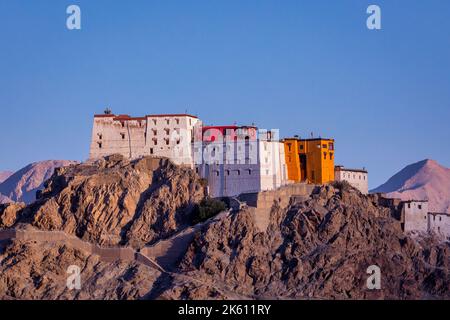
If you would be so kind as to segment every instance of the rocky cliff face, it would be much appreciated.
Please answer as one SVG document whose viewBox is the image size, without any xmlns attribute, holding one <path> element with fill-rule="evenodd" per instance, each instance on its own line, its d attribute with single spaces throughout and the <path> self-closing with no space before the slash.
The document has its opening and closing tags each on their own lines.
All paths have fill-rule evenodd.
<svg viewBox="0 0 450 320">
<path fill-rule="evenodd" d="M 36 244 L 31 241 L 24 242 L 16 241 L 8 245 L 0 243 L 0 299 L 24 299 L 28 300 L 43 299 L 49 300 L 58 299 L 62 300 L 85 299 L 140 299 L 150 292 L 154 282 L 160 275 L 160 271 L 135 263 L 126 263 L 122 262 L 108 263 L 100 261 L 98 257 L 76 249 L 69 245 L 41 244 Z M 81 270 L 81 290 L 70 290 L 67 286 L 68 271 L 69 266 L 78 266 Z"/>
<path fill-rule="evenodd" d="M 59 160 L 50 160 L 48 161 L 44 161 L 33 163 L 8 176 L 4 175 L 7 178 L 3 181 L 0 180 L 0 192 L 4 197 L 3 202 L 20 202 L 31 203 L 36 200 L 35 195 L 38 190 L 42 189 L 44 183 L 53 173 L 56 168 L 77 164 L 73 161 Z"/>
<path fill-rule="evenodd" d="M 450 169 L 440 165 L 436 161 L 427 159 L 410 165 L 406 167 L 389 179 L 386 183 L 371 191 L 372 192 L 379 192 L 386 193 L 388 197 L 397 198 L 404 200 L 428 200 L 430 211 L 435 212 L 445 212 L 450 213 Z"/>
<path fill-rule="evenodd" d="M 85 240 L 102 245 L 114 245 L 125 244 L 138 247 L 168 236 L 189 224 L 193 206 L 204 198 L 204 188 L 200 179 L 192 170 L 176 166 L 166 159 L 145 158 L 129 162 L 121 156 L 113 156 L 94 162 L 59 168 L 46 184 L 37 201 L 27 207 L 17 210 L 5 207 L 2 227 L 11 227 L 20 222 L 28 223 L 42 230 L 61 230 Z"/>
<path fill-rule="evenodd" d="M 224 215 L 196 228 L 195 236 L 187 238 L 186 251 L 173 266 L 173 272 L 162 272 L 134 262 L 102 262 L 96 257 L 67 245 L 47 244 L 36 244 L 32 241 L 0 242 L 0 298 L 64 299 L 68 298 L 157 299 L 260 299 L 264 298 L 287 299 L 362 299 L 370 298 L 413 299 L 450 298 L 450 245 L 436 243 L 432 237 L 416 242 L 403 234 L 400 224 L 392 215 L 392 209 L 384 206 L 378 195 L 365 196 L 345 183 L 317 187 L 311 197 L 297 197 L 288 202 L 275 202 L 270 213 L 267 230 L 258 227 L 254 209 L 244 206 L 238 211 Z M 120 157 L 113 156 L 97 162 L 58 169 L 49 181 L 37 202 L 28 206 L 21 204 L 0 206 L 0 228 L 15 226 L 32 225 L 42 230 L 61 230 L 90 242 L 105 245 L 127 244 L 136 247 L 160 241 L 185 228 L 189 221 L 192 205 L 204 197 L 202 182 L 192 170 L 175 166 L 167 160 L 146 158 L 130 162 Z M 66 269 L 69 264 L 83 265 L 83 289 L 76 293 L 65 290 Z M 380 266 L 381 273 L 381 290 L 367 290 L 367 268 L 372 265 Z"/>
<path fill-rule="evenodd" d="M 412 299 L 450 297 L 449 246 L 430 243 L 416 243 L 403 234 L 399 223 L 391 217 L 390 209 L 379 206 L 376 196 L 367 197 L 344 185 L 342 190 L 331 186 L 323 187 L 307 201 L 291 204 L 288 208 L 274 207 L 271 213 L 270 223 L 266 232 L 259 232 L 251 212 L 246 210 L 211 224 L 198 233 L 179 265 L 180 271 L 208 282 L 226 283 L 235 293 L 258 298 L 306 299 L 362 299 L 367 298 Z M 367 268 L 372 265 L 380 266 L 382 278 L 381 290 L 369 291 L 366 286 Z M 191 298 L 192 283 L 182 289 L 177 285 L 167 287 L 162 296 L 182 298 Z M 204 288 L 202 298 L 207 298 L 210 292 Z M 196 298 L 200 297 L 197 290 Z"/>
</svg>

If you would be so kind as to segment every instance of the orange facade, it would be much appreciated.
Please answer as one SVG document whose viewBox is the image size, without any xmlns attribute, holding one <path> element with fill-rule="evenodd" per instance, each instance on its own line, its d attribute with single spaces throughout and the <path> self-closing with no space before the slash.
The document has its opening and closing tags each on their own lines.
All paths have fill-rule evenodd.
<svg viewBox="0 0 450 320">
<path fill-rule="evenodd" d="M 292 181 L 298 182 L 302 181 L 317 184 L 323 184 L 334 180 L 334 139 L 324 139 L 320 138 L 314 139 L 309 139 L 289 138 L 284 140 L 286 163 L 288 174 L 288 179 Z"/>
</svg>

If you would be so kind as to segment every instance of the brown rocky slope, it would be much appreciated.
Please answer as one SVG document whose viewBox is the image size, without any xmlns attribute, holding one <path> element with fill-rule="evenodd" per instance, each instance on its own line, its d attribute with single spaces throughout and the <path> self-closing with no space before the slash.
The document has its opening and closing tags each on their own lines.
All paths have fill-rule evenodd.
<svg viewBox="0 0 450 320">
<path fill-rule="evenodd" d="M 377 196 L 364 196 L 348 185 L 343 184 L 336 188 L 329 186 L 321 187 L 308 201 L 296 203 L 292 201 L 288 208 L 274 207 L 271 213 L 270 223 L 266 232 L 259 232 L 249 209 L 208 225 L 201 231 L 190 246 L 179 266 L 180 271 L 189 275 L 228 284 L 236 293 L 258 298 L 297 299 L 365 299 L 370 298 L 407 299 L 450 298 L 450 248 L 448 244 L 438 245 L 431 239 L 424 239 L 419 244 L 403 234 L 399 222 L 391 217 L 391 210 L 380 205 Z M 367 291 L 367 268 L 371 265 L 380 266 L 382 278 L 381 290 Z M 162 293 L 162 297 L 190 298 L 191 285 L 182 288 L 168 285 Z M 205 289 L 203 299 L 210 294 Z"/>
<path fill-rule="evenodd" d="M 93 162 L 65 167 L 57 169 L 51 179 L 47 181 L 36 202 L 24 208 L 19 205 L 13 205 L 17 208 L 12 211 L 10 206 L 4 206 L 4 214 L 0 216 L 0 228 L 13 227 L 19 223 L 29 223 L 33 226 L 42 230 L 60 230 L 90 242 L 105 246 L 124 244 L 138 247 L 159 240 L 187 226 L 190 222 L 193 206 L 204 198 L 204 188 L 201 180 L 192 170 L 176 166 L 167 159 L 145 158 L 133 161 L 129 161 L 117 155 Z"/>
<path fill-rule="evenodd" d="M 0 245 L 0 298 L 93 299 L 216 299 L 239 298 L 262 299 L 364 299 L 371 298 L 412 299 L 450 298 L 450 248 L 448 244 L 437 244 L 432 237 L 416 241 L 404 235 L 392 212 L 377 195 L 365 196 L 345 183 L 318 187 L 310 197 L 292 199 L 286 208 L 275 202 L 271 211 L 268 228 L 264 231 L 258 228 L 252 209 L 245 207 L 203 225 L 196 233 L 182 257 L 174 266 L 174 272 L 163 272 L 132 262 L 104 262 L 67 244 L 37 244 L 32 241 L 14 241 Z M 191 170 L 178 167 L 164 159 L 145 158 L 130 162 L 121 157 L 113 156 L 97 162 L 68 167 L 57 170 L 36 203 L 26 206 L 19 204 L 0 206 L 0 229 L 30 224 L 42 230 L 61 230 L 90 242 L 108 246 L 122 244 L 138 247 L 169 237 L 189 224 L 193 204 L 203 198 L 203 181 Z M 77 293 L 65 290 L 66 268 L 72 263 L 83 266 L 83 290 Z M 381 290 L 370 291 L 366 287 L 367 269 L 372 264 L 381 268 Z"/>
</svg>

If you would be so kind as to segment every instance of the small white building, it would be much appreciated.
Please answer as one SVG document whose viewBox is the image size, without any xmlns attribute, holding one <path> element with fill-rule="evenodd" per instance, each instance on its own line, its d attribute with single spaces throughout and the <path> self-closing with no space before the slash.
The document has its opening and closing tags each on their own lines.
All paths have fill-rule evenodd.
<svg viewBox="0 0 450 320">
<path fill-rule="evenodd" d="M 450 214 L 446 213 L 434 213 L 429 211 L 428 201 L 424 200 L 422 201 L 418 200 L 402 201 L 402 219 L 404 231 L 408 233 L 427 233 L 431 232 L 443 240 L 450 241 Z"/>
<path fill-rule="evenodd" d="M 335 166 L 335 181 L 347 181 L 351 185 L 357 189 L 364 194 L 368 194 L 368 171 L 364 169 L 354 169 L 346 168 L 342 166 Z"/>
<path fill-rule="evenodd" d="M 411 200 L 402 202 L 402 214 L 403 228 L 405 232 L 428 232 L 429 228 L 428 221 L 428 201 L 415 201 Z"/>
<path fill-rule="evenodd" d="M 135 158 L 152 155 L 170 158 L 175 163 L 181 165 L 186 165 L 193 167 L 194 163 L 193 146 L 195 130 L 198 126 L 201 126 L 201 122 L 197 117 L 186 114 L 171 114 L 149 115 L 142 117 L 132 117 L 125 115 L 102 114 L 94 116 L 94 120 L 89 158 L 94 159 L 117 153 L 129 158 Z"/>
<path fill-rule="evenodd" d="M 448 241 L 450 241 L 450 214 L 446 213 L 434 213 L 430 212 L 428 215 L 429 226 L 429 230 L 436 234 L 439 237 Z"/>
</svg>

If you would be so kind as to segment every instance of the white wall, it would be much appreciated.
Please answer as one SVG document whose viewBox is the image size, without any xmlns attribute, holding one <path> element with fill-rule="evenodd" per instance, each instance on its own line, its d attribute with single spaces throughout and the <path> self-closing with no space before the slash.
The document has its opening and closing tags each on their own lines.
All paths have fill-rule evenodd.
<svg viewBox="0 0 450 320">
<path fill-rule="evenodd" d="M 366 194 L 368 194 L 368 174 L 369 173 L 360 171 L 352 170 L 347 170 L 343 168 L 336 167 L 335 172 L 335 180 L 338 181 L 346 181 L 351 185 L 358 189 L 361 193 Z"/>
<path fill-rule="evenodd" d="M 445 213 L 429 213 L 428 217 L 429 219 L 429 230 L 433 232 L 437 235 L 448 240 L 450 240 L 450 215 Z"/>
<path fill-rule="evenodd" d="M 151 116 L 147 116 L 138 120 L 134 118 L 127 119 L 121 116 L 111 116 L 94 117 L 94 122 L 93 126 L 90 150 L 90 159 L 93 159 L 117 153 L 121 154 L 126 157 L 135 158 L 151 155 L 170 158 L 174 163 L 193 167 L 193 157 L 192 140 L 194 128 L 202 124 L 200 120 L 194 117 L 183 115 Z"/>
<path fill-rule="evenodd" d="M 404 218 L 404 232 L 428 232 L 429 228 L 428 209 L 428 202 L 403 202 L 402 214 Z"/>
</svg>

